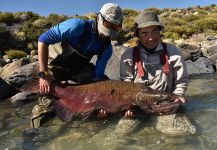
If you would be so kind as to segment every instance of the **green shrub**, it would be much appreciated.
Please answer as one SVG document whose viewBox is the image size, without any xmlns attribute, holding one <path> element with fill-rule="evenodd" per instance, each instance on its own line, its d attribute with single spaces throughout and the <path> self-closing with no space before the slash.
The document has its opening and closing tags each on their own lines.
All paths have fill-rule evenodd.
<svg viewBox="0 0 217 150">
<path fill-rule="evenodd" d="M 180 39 L 182 37 L 180 35 L 174 32 L 163 32 L 162 35 L 163 38 L 168 38 L 176 40 Z"/>
<path fill-rule="evenodd" d="M 213 30 L 216 31 L 217 29 L 217 19 L 215 18 L 204 18 L 193 22 L 193 26 L 196 30 L 197 32 L 202 33 L 200 32 L 205 32 L 209 30 Z"/>
<path fill-rule="evenodd" d="M 162 10 L 161 10 L 157 8 L 151 7 L 152 8 L 148 8 L 143 11 L 152 11 L 158 14 L 158 15 L 162 13 Z"/>
<path fill-rule="evenodd" d="M 134 17 L 138 15 L 138 12 L 134 10 L 130 9 L 124 9 L 123 12 L 126 18 L 127 17 Z"/>
<path fill-rule="evenodd" d="M 50 28 L 50 24 L 48 23 L 46 19 L 42 18 L 40 18 L 38 19 L 33 22 L 32 23 L 33 26 L 40 28 Z"/>
<path fill-rule="evenodd" d="M 0 22 L 3 23 L 7 23 L 5 24 L 10 25 L 14 23 L 15 21 L 15 19 L 12 13 L 0 13 Z"/>
<path fill-rule="evenodd" d="M 47 18 L 47 20 L 50 24 L 52 26 L 56 25 L 61 22 L 64 21 L 69 18 L 70 17 L 68 17 L 64 15 L 59 16 L 59 15 L 51 13 Z"/>
<path fill-rule="evenodd" d="M 134 27 L 135 26 L 135 22 L 133 18 L 124 18 L 123 25 L 123 29 L 128 30 L 126 31 L 131 31 Z"/>
<path fill-rule="evenodd" d="M 20 50 L 10 50 L 5 52 L 8 56 L 9 59 L 12 59 L 19 58 L 17 59 L 25 57 L 28 55 L 26 53 Z"/>
<path fill-rule="evenodd" d="M 71 18 L 78 18 L 82 19 L 87 20 L 90 18 L 86 16 L 82 16 L 76 15 L 78 16 L 74 16 Z"/>
<path fill-rule="evenodd" d="M 183 26 L 171 26 L 168 28 L 166 28 L 168 32 L 173 32 L 179 34 L 181 36 L 184 32 L 185 34 L 185 30 Z"/>
<path fill-rule="evenodd" d="M 34 22 L 32 21 L 36 20 L 40 18 L 39 14 L 34 13 L 30 11 L 26 12 L 26 14 L 27 14 L 29 19 L 27 20 L 30 22 Z"/>
<path fill-rule="evenodd" d="M 196 31 L 194 28 L 189 27 L 185 27 L 185 34 L 186 36 L 190 36 L 194 34 Z"/>
<path fill-rule="evenodd" d="M 33 26 L 31 22 L 27 22 L 22 26 L 20 27 L 20 31 L 25 33 L 26 38 L 27 42 L 30 42 L 37 41 L 40 34 L 41 35 L 43 33 L 43 29 L 41 28 L 40 28 Z"/>
<path fill-rule="evenodd" d="M 213 11 L 213 13 L 217 13 L 217 8 L 214 8 Z"/>
<path fill-rule="evenodd" d="M 186 22 L 191 22 L 197 20 L 201 18 L 199 15 L 195 15 L 191 14 L 192 15 L 189 15 L 183 18 Z"/>
<path fill-rule="evenodd" d="M 168 17 L 166 18 L 162 18 L 162 21 L 165 26 L 179 26 L 186 25 L 187 22 L 182 18 Z"/>
<path fill-rule="evenodd" d="M 206 18 L 217 18 L 217 13 L 211 13 L 213 14 L 209 14 Z"/>
<path fill-rule="evenodd" d="M 87 16 L 89 19 L 93 19 L 93 20 L 97 18 L 97 14 L 95 13 L 89 13 L 91 14 L 87 14 Z"/>
<path fill-rule="evenodd" d="M 196 13 L 197 12 L 200 14 L 207 15 L 209 13 L 207 11 L 201 8 L 197 8 L 199 9 L 196 9 Z"/>
<path fill-rule="evenodd" d="M 169 12 L 170 9 L 169 8 L 166 8 L 162 9 L 162 12 Z"/>
</svg>

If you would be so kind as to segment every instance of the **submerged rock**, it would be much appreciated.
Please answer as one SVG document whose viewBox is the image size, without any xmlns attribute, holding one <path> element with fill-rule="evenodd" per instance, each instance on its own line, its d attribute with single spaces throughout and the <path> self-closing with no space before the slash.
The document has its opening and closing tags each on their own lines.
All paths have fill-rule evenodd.
<svg viewBox="0 0 217 150">
<path fill-rule="evenodd" d="M 106 137 L 104 141 L 104 145 L 110 145 L 116 143 L 123 143 L 127 142 L 128 143 L 129 141 L 127 137 L 126 139 L 126 135 L 127 135 L 131 134 L 137 130 L 138 130 L 139 126 L 140 126 L 141 120 L 137 119 L 131 119 L 125 118 L 121 118 L 115 128 L 115 130 L 114 130 Z"/>
<path fill-rule="evenodd" d="M 13 106 L 15 107 L 20 106 L 24 104 L 28 103 L 37 99 L 38 95 L 35 93 L 21 92 L 19 93 L 15 94 L 17 95 L 12 96 L 10 100 Z"/>
<path fill-rule="evenodd" d="M 117 134 L 124 135 L 132 133 L 138 129 L 139 125 L 141 122 L 139 119 L 131 119 L 124 118 L 120 119 L 120 120 L 116 126 L 115 131 L 113 131 Z"/>
<path fill-rule="evenodd" d="M 156 123 L 156 129 L 161 131 L 162 132 L 166 134 L 174 135 L 187 134 L 194 134 L 196 133 L 196 129 L 195 127 L 190 121 L 187 116 L 183 114 L 178 114 L 179 113 L 175 114 L 167 115 L 163 116 L 159 116 L 153 117 L 153 121 L 157 122 Z"/>
</svg>

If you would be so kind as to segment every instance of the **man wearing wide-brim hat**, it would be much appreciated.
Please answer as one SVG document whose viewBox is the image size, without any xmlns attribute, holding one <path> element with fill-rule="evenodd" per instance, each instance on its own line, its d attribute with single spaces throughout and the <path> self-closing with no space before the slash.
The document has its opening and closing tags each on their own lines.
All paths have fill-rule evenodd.
<svg viewBox="0 0 217 150">
<path fill-rule="evenodd" d="M 184 95 L 187 88 L 188 82 L 188 75 L 186 65 L 184 60 L 179 49 L 173 45 L 168 44 L 161 41 L 161 36 L 160 34 L 164 27 L 160 22 L 158 17 L 156 13 L 151 11 L 144 11 L 139 14 L 135 19 L 135 24 L 136 28 L 135 35 L 138 37 L 139 41 L 136 47 L 130 48 L 124 52 L 121 58 L 120 67 L 120 76 L 121 80 L 126 81 L 138 83 L 143 83 L 144 85 L 157 90 L 168 92 L 183 96 L 182 98 L 176 100 L 177 103 L 182 104 L 186 102 Z M 173 107 L 167 110 L 162 110 L 162 114 L 168 114 L 175 113 L 178 107 Z M 129 115 L 132 115 L 133 113 L 129 111 Z"/>
</svg>

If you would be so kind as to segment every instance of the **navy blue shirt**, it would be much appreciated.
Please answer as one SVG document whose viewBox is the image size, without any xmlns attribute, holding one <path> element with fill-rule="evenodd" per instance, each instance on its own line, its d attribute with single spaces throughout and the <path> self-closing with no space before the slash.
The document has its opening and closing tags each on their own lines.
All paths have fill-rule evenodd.
<svg viewBox="0 0 217 150">
<path fill-rule="evenodd" d="M 65 21 L 54 26 L 40 36 L 38 40 L 43 43 L 47 44 L 47 45 L 56 43 L 66 41 L 73 47 L 76 47 L 79 42 L 81 36 L 82 36 L 86 26 L 85 25 L 85 21 L 82 19 L 76 18 L 72 18 L 74 19 L 69 19 Z M 88 31 L 83 43 L 78 51 L 81 54 L 88 57 L 93 57 L 94 55 L 98 55 L 95 70 L 93 74 L 95 78 L 102 78 L 104 75 L 104 73 L 107 62 L 110 58 L 112 54 L 112 48 L 111 41 L 107 48 L 105 50 L 101 49 L 105 43 L 100 39 L 97 36 L 95 32 L 92 27 L 93 20 L 89 20 L 87 21 L 88 25 Z"/>
</svg>

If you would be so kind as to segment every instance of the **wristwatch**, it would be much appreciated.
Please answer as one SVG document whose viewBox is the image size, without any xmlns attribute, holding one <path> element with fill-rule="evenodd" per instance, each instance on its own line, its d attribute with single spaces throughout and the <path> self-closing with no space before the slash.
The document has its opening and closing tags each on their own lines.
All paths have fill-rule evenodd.
<svg viewBox="0 0 217 150">
<path fill-rule="evenodd" d="M 40 78 L 44 78 L 49 75 L 49 72 L 47 71 L 42 71 L 38 72 L 38 77 Z"/>
</svg>

